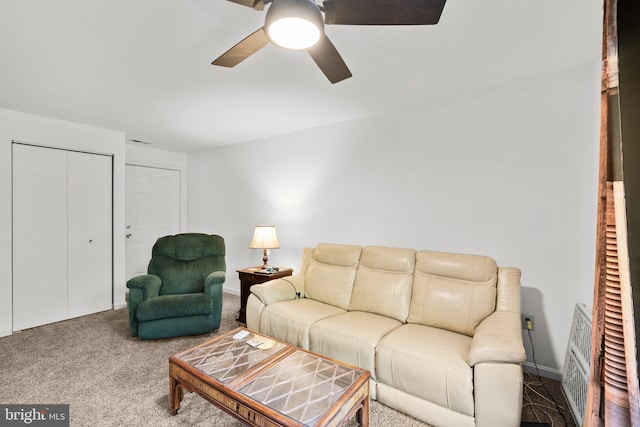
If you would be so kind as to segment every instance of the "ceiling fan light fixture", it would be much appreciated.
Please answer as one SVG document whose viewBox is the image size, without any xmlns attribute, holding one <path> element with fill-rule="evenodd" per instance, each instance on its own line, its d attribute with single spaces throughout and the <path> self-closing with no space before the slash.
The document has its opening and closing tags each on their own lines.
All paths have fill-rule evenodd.
<svg viewBox="0 0 640 427">
<path fill-rule="evenodd" d="M 315 45 L 320 39 L 324 31 L 324 25 L 322 16 L 318 7 L 315 3 L 309 0 L 274 0 L 267 13 L 265 19 L 265 31 L 269 40 L 275 44 L 286 49 L 297 50 L 305 50 Z"/>
<path fill-rule="evenodd" d="M 317 43 L 320 38 L 320 30 L 311 22 L 301 18 L 291 17 L 286 18 L 282 18 L 274 22 L 269 26 L 268 31 L 269 38 L 277 45 L 284 48 L 295 50 L 302 50 L 310 48 Z"/>
</svg>

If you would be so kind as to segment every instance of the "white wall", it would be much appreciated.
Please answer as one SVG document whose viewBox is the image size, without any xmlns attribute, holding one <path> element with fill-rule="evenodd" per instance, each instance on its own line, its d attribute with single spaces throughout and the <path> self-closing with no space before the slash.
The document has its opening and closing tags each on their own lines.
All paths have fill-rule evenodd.
<svg viewBox="0 0 640 427">
<path fill-rule="evenodd" d="M 114 214 L 113 219 L 114 241 L 114 282 L 115 304 L 122 304 L 124 300 L 124 235 L 121 231 L 124 227 L 124 134 L 120 132 L 72 123 L 60 120 L 42 117 L 4 109 L 0 109 L 0 204 L 1 208 L 0 213 L 0 336 L 10 334 L 12 330 L 12 279 L 11 270 L 12 264 L 11 199 L 12 184 L 11 151 L 12 140 L 54 147 L 113 155 L 114 178 Z"/>
<path fill-rule="evenodd" d="M 225 288 L 237 291 L 239 284 L 235 270 L 260 263 L 261 251 L 248 249 L 255 224 L 276 225 L 282 249 L 272 251 L 270 259 L 274 265 L 298 266 L 303 247 L 323 242 L 380 245 L 490 255 L 501 265 L 522 268 L 522 311 L 535 316 L 534 341 L 538 365 L 555 375 L 563 365 L 574 306 L 578 301 L 591 307 L 593 292 L 599 111 L 599 66 L 550 78 L 511 85 L 465 98 L 431 103 L 429 107 L 334 125 L 195 154 L 189 157 L 189 226 L 221 234 L 227 242 L 228 273 Z"/>
</svg>

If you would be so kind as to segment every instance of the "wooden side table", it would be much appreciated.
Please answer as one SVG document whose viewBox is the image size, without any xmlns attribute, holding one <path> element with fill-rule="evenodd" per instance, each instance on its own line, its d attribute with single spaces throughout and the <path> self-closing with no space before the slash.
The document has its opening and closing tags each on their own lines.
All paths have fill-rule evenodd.
<svg viewBox="0 0 640 427">
<path fill-rule="evenodd" d="M 260 266 L 237 270 L 241 286 L 241 294 L 240 309 L 238 315 L 237 322 L 246 323 L 246 307 L 248 298 L 250 294 L 250 290 L 251 286 L 272 280 L 292 275 L 294 269 L 286 267 L 280 267 L 279 271 L 275 271 L 270 273 L 264 272 Z"/>
</svg>

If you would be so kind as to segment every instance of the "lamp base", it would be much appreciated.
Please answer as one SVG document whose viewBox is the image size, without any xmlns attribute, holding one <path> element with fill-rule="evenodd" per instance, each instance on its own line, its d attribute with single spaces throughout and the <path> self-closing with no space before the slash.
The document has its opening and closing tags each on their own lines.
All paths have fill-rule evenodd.
<svg viewBox="0 0 640 427">
<path fill-rule="evenodd" d="M 262 268 L 265 269 L 268 267 L 268 256 L 267 249 L 264 249 L 263 256 L 263 264 Z"/>
</svg>

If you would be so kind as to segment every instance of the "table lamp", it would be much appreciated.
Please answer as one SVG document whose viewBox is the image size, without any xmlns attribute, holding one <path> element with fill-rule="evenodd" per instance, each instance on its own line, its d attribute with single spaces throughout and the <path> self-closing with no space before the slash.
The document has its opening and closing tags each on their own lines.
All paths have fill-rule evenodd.
<svg viewBox="0 0 640 427">
<path fill-rule="evenodd" d="M 268 249 L 274 249 L 281 248 L 276 233 L 275 226 L 256 226 L 255 229 L 253 238 L 250 244 L 249 248 L 254 249 L 263 249 L 263 264 L 262 268 L 264 269 L 268 267 Z"/>
</svg>

